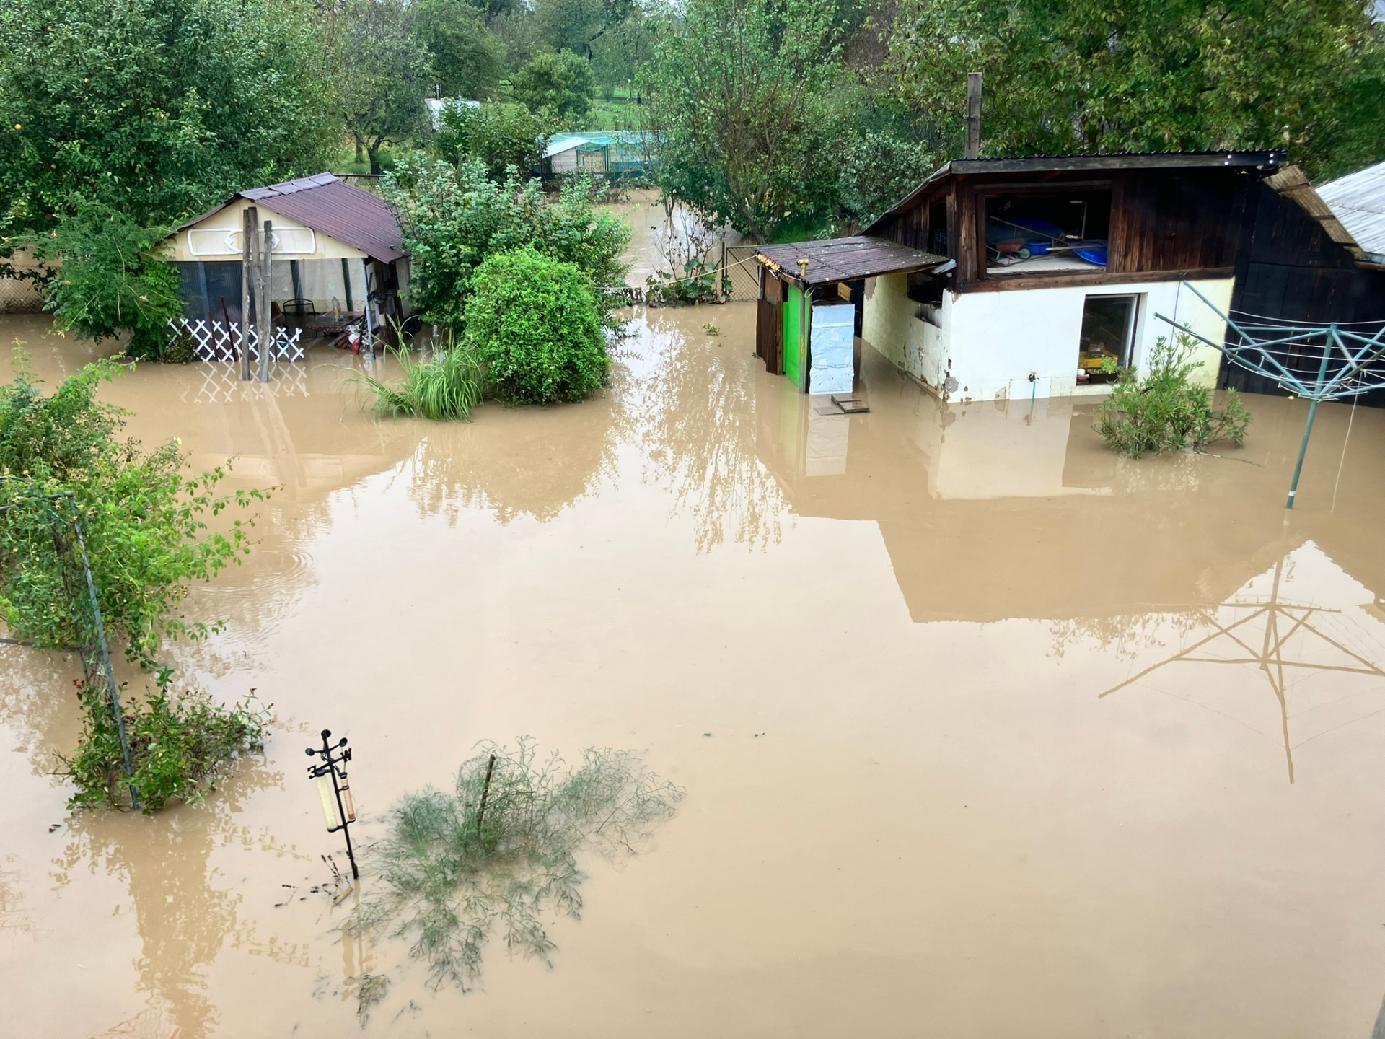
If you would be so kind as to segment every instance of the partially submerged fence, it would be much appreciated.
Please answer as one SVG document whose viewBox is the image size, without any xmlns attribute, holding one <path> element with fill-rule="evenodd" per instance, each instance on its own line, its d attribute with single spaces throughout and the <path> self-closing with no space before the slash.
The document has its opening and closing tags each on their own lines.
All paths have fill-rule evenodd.
<svg viewBox="0 0 1385 1039">
<path fill-rule="evenodd" d="M 723 272 L 722 286 L 724 298 L 728 301 L 753 301 L 759 297 L 759 285 L 758 270 L 754 258 L 761 246 L 751 244 L 727 245 L 723 243 L 721 253 L 721 265 Z"/>
</svg>

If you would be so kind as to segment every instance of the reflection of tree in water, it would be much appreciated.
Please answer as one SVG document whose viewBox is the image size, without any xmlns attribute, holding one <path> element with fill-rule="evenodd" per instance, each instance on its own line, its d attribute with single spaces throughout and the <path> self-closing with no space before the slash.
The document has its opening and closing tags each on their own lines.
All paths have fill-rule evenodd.
<svg viewBox="0 0 1385 1039">
<path fill-rule="evenodd" d="M 706 552 L 730 539 L 750 547 L 763 548 L 782 539 L 781 516 L 786 504 L 779 483 L 756 455 L 757 413 L 762 407 L 749 358 L 724 347 L 710 347 L 687 336 L 678 321 L 697 322 L 708 312 L 704 307 L 655 316 L 637 330 L 642 336 L 647 374 L 633 379 L 627 395 L 639 438 L 660 479 L 670 486 L 677 510 L 689 513 L 695 521 L 697 549 Z"/>
<path fill-rule="evenodd" d="M 580 404 L 502 412 L 498 406 L 487 405 L 470 425 L 441 426 L 428 432 L 401 471 L 411 474 L 410 495 L 425 514 L 441 513 L 453 524 L 462 510 L 487 509 L 504 525 L 523 515 L 547 523 L 590 490 L 599 477 L 614 469 L 614 433 L 622 419 L 613 400 L 602 398 Z"/>
<path fill-rule="evenodd" d="M 1180 637 L 1203 622 L 1201 614 L 1193 611 L 1180 611 L 1173 613 L 1134 613 L 1092 618 L 1066 618 L 1050 622 L 1050 632 L 1053 641 L 1049 656 L 1061 658 L 1070 650 L 1097 651 L 1121 658 L 1133 660 L 1140 651 L 1164 644 L 1171 626 L 1175 635 Z"/>
<path fill-rule="evenodd" d="M 212 853 L 215 848 L 240 846 L 274 850 L 276 842 L 267 832 L 236 823 L 242 800 L 249 793 L 282 785 L 283 775 L 242 760 L 233 779 L 223 782 L 202 807 L 179 807 L 150 818 L 104 812 L 80 813 L 69 821 L 69 844 L 54 862 L 54 880 L 61 885 L 83 882 L 71 875 L 80 866 L 124 878 L 143 950 L 136 961 L 140 989 L 158 1000 L 171 1033 L 183 1039 L 198 1039 L 216 1032 L 217 1010 L 206 995 L 202 972 L 226 943 L 282 961 L 308 965 L 308 950 L 279 942 L 261 942 L 239 912 L 242 895 L 213 885 Z"/>
</svg>

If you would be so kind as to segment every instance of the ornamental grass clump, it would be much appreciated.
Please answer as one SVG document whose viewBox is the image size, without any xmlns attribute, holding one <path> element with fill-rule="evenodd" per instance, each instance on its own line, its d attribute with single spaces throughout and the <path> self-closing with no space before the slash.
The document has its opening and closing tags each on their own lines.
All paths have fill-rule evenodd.
<svg viewBox="0 0 1385 1039">
<path fill-rule="evenodd" d="M 593 282 L 577 265 L 553 259 L 528 246 L 489 258 L 478 268 L 465 312 L 466 340 L 484 367 L 488 391 L 507 404 L 542 404 L 580 401 L 607 384 L 611 362 L 602 325 L 602 310 Z"/>
<path fill-rule="evenodd" d="M 468 419 L 472 409 L 481 402 L 484 391 L 482 368 L 471 346 L 448 330 L 442 345 L 435 347 L 425 359 L 417 359 L 408 347 L 400 347 L 395 354 L 404 377 L 402 383 L 395 386 L 362 372 L 361 378 L 374 394 L 376 414 L 389 417 L 415 416 L 433 420 Z"/>
<path fill-rule="evenodd" d="M 555 753 L 541 759 L 532 740 L 523 737 L 513 750 L 488 743 L 461 767 L 452 791 L 429 790 L 406 796 L 390 813 L 388 835 L 372 849 L 379 873 L 378 894 L 358 911 L 349 928 L 382 929 L 412 940 L 411 954 L 426 960 L 433 985 L 453 982 L 465 991 L 481 974 L 483 950 L 493 933 L 500 931 L 507 946 L 547 961 L 555 946 L 543 923 L 553 915 L 580 917 L 582 879 L 576 856 L 583 850 L 632 853 L 656 823 L 672 815 L 684 792 L 646 769 L 635 754 L 609 749 L 588 749 L 577 767 L 570 767 Z"/>
<path fill-rule="evenodd" d="M 1189 449 L 1199 450 L 1216 441 L 1227 441 L 1238 447 L 1244 443 L 1251 417 L 1235 390 L 1227 390 L 1223 409 L 1213 408 L 1213 390 L 1191 382 L 1191 375 L 1203 362 L 1190 360 L 1194 344 L 1187 336 L 1179 336 L 1174 343 L 1160 336 L 1143 375 L 1132 368 L 1120 369 L 1112 392 L 1098 411 L 1096 429 L 1107 445 L 1129 457 Z"/>
</svg>

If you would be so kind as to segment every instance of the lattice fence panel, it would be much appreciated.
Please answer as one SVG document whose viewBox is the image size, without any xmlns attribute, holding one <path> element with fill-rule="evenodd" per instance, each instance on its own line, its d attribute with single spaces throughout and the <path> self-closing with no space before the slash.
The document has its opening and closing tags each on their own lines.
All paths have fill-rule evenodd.
<svg viewBox="0 0 1385 1039">
<path fill-rule="evenodd" d="M 239 360 L 240 325 L 236 322 L 207 321 L 203 319 L 184 319 L 169 322 L 173 338 L 184 335 L 193 339 L 193 354 L 199 360 L 230 363 Z M 270 361 L 296 361 L 302 359 L 304 351 L 301 341 L 302 330 L 275 326 L 270 352 Z M 259 331 L 252 326 L 249 337 L 249 350 L 252 360 L 259 362 Z"/>
<path fill-rule="evenodd" d="M 42 310 L 42 297 L 38 284 L 30 279 L 5 277 L 0 277 L 0 313 L 11 312 L 37 312 Z"/>
</svg>

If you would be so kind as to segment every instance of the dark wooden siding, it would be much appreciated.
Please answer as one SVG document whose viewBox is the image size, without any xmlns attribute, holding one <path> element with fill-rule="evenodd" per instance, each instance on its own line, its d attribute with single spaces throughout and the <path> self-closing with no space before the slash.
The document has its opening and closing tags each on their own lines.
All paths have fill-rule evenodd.
<svg viewBox="0 0 1385 1039">
<path fill-rule="evenodd" d="M 1358 267 L 1353 257 L 1328 237 L 1321 225 L 1292 200 L 1282 196 L 1263 184 L 1257 184 L 1250 197 L 1237 264 L 1232 309 L 1244 313 L 1318 324 L 1385 320 L 1385 272 Z M 1282 393 L 1272 381 L 1223 363 L 1220 385 L 1248 392 Z M 1385 390 L 1362 396 L 1361 402 L 1385 407 Z"/>
<path fill-rule="evenodd" d="M 1113 181 L 1112 206 L 1108 270 L 1113 273 L 1148 273 L 1233 268 L 1242 226 L 1247 189 L 1254 183 L 1242 172 L 1154 170 L 1119 173 Z"/>
</svg>

